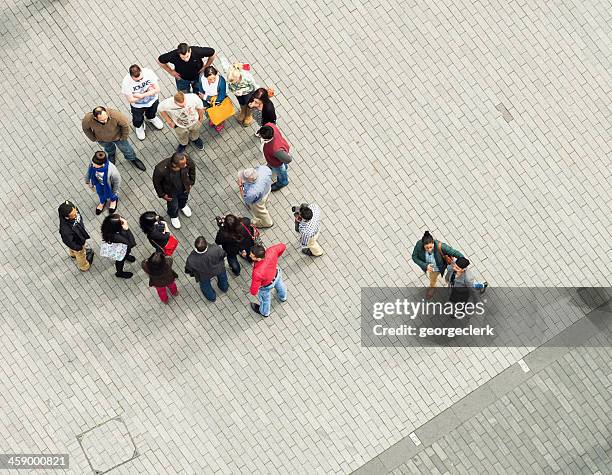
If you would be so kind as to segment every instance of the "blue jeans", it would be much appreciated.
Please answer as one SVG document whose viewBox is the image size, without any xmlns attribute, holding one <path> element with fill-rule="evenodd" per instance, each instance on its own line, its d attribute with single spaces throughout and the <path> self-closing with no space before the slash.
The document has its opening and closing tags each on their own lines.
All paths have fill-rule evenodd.
<svg viewBox="0 0 612 475">
<path fill-rule="evenodd" d="M 190 93 L 193 88 L 193 93 L 197 94 L 199 92 L 203 92 L 201 88 L 200 82 L 199 78 L 193 81 L 189 80 L 180 79 L 176 78 L 175 80 L 177 89 L 178 91 L 182 91 L 186 93 Z"/>
<path fill-rule="evenodd" d="M 172 201 L 167 202 L 167 209 L 168 215 L 172 218 L 177 218 L 179 215 L 179 210 L 185 207 L 188 201 L 189 193 L 182 191 L 172 197 Z"/>
<path fill-rule="evenodd" d="M 277 175 L 276 187 L 279 188 L 288 185 L 289 181 L 288 176 L 288 168 L 287 164 L 283 164 L 279 167 L 270 167 L 273 173 Z"/>
<path fill-rule="evenodd" d="M 278 298 L 282 302 L 287 301 L 287 292 L 286 287 L 282 279 L 282 273 L 280 268 L 278 268 L 276 278 L 268 285 L 260 288 L 257 295 L 259 302 L 260 308 L 259 310 L 262 315 L 266 317 L 270 315 L 271 307 L 271 292 L 273 288 L 276 290 Z"/>
<path fill-rule="evenodd" d="M 109 161 L 114 163 L 115 159 L 116 151 L 117 146 L 124 155 L 125 159 L 129 161 L 133 161 L 137 158 L 134 150 L 130 143 L 126 140 L 117 140 L 119 141 L 107 142 L 98 142 L 104 149 L 108 156 Z"/>
<path fill-rule="evenodd" d="M 241 270 L 241 267 L 238 261 L 237 255 L 231 255 L 227 254 L 227 260 L 230 267 L 234 274 L 239 275 Z"/>
<path fill-rule="evenodd" d="M 203 294 L 208 300 L 213 302 L 216 301 L 216 293 L 212 286 L 210 279 L 204 279 L 199 282 L 201 290 Z M 229 288 L 229 284 L 227 274 L 224 269 L 220 274 L 217 275 L 219 289 L 223 292 L 226 292 Z"/>
</svg>

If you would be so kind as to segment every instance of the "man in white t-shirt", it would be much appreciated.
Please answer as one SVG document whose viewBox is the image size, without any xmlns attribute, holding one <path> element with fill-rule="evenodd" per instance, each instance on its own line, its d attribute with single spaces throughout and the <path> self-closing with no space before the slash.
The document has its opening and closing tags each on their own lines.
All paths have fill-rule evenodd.
<svg viewBox="0 0 612 475">
<path fill-rule="evenodd" d="M 158 96 L 160 90 L 158 82 L 158 78 L 153 71 L 147 68 L 141 68 L 139 65 L 135 64 L 129 67 L 129 74 L 124 77 L 122 84 L 122 92 L 130 103 L 132 116 L 132 122 L 136 132 L 137 137 L 141 140 L 145 140 L 145 118 L 151 122 L 155 128 L 159 130 L 163 128 L 163 122 L 160 118 L 156 116 L 159 103 Z"/>
<path fill-rule="evenodd" d="M 177 149 L 177 153 L 183 153 L 190 140 L 193 142 L 195 147 L 199 150 L 203 150 L 204 146 L 202 139 L 200 137 L 200 130 L 204 116 L 204 106 L 203 102 L 196 94 L 179 91 L 173 97 L 163 100 L 159 106 L 159 112 L 170 128 L 174 129 L 176 135 L 179 142 Z"/>
</svg>

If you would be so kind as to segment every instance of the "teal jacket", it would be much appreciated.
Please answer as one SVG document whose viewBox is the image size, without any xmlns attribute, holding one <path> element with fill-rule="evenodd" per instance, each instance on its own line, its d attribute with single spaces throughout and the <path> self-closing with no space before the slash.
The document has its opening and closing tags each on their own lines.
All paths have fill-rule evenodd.
<svg viewBox="0 0 612 475">
<path fill-rule="evenodd" d="M 427 269 L 426 255 L 421 239 L 415 245 L 412 255 L 412 259 L 425 273 Z M 438 241 L 434 239 L 434 257 L 441 275 L 444 276 L 447 265 L 440 253 L 438 247 Z M 464 257 L 463 254 L 444 243 L 441 244 L 443 253 L 446 255 L 458 258 L 459 257 Z"/>
</svg>

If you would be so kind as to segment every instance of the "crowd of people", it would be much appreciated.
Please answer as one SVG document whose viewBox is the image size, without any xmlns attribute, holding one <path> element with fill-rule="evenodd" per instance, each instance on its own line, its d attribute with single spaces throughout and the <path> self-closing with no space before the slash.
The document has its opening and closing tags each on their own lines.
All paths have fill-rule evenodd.
<svg viewBox="0 0 612 475">
<path fill-rule="evenodd" d="M 145 140 L 147 123 L 157 130 L 162 130 L 165 124 L 173 131 L 178 143 L 171 156 L 162 160 L 154 167 L 152 178 L 156 195 L 165 202 L 170 224 L 175 230 L 181 227 L 180 214 L 188 218 L 194 214 L 188 204 L 190 191 L 196 185 L 197 165 L 187 149 L 190 144 L 197 150 L 204 150 L 204 142 L 200 134 L 204 121 L 218 133 L 222 132 L 228 119 L 233 115 L 244 128 L 256 122 L 263 163 L 237 172 L 237 184 L 241 198 L 252 214 L 252 218 L 232 214 L 216 217 L 218 231 L 213 244 L 203 236 L 197 236 L 183 272 L 196 280 L 205 299 L 214 302 L 218 296 L 212 284 L 214 278 L 220 292 L 227 292 L 229 285 L 225 262 L 236 277 L 241 271 L 240 257 L 244 265 L 252 266 L 250 294 L 257 297 L 258 303 L 250 303 L 252 310 L 265 318 L 270 315 L 272 289 L 282 303 L 287 299 L 287 291 L 278 262 L 287 247 L 282 242 L 265 248 L 259 231 L 275 224 L 267 207 L 271 193 L 289 185 L 288 165 L 293 159 L 290 145 L 278 127 L 275 107 L 271 99 L 274 91 L 257 85 L 247 63 L 226 64 L 225 77 L 213 64 L 216 58 L 215 49 L 180 43 L 176 49 L 158 57 L 158 65 L 175 79 L 176 92 L 160 101 L 159 79 L 153 70 L 136 64 L 130 66 L 121 86 L 121 91 L 130 106 L 131 122 L 138 140 Z M 100 216 L 108 206 L 108 213 L 100 225 L 101 240 L 100 255 L 115 262 L 115 276 L 124 279 L 132 278 L 134 273 L 125 269 L 126 262 L 133 263 L 137 260 L 131 253 L 137 242 L 127 221 L 117 210 L 121 201 L 121 175 L 116 163 L 117 147 L 131 165 L 141 171 L 147 171 L 128 139 L 131 131 L 129 118 L 123 113 L 110 107 L 97 106 L 82 118 L 82 129 L 88 139 L 99 144 L 102 150 L 95 151 L 85 173 L 85 184 L 95 190 L 98 198 L 95 214 Z M 181 246 L 167 223 L 156 211 L 146 211 L 140 215 L 139 225 L 152 248 L 152 254 L 140 264 L 162 302 L 169 303 L 169 297 L 178 295 L 177 274 L 173 268 L 173 255 Z M 94 252 L 87 243 L 90 237 L 79 209 L 72 201 L 66 200 L 58 207 L 60 236 L 80 271 L 89 271 L 94 259 Z M 321 209 L 313 203 L 294 207 L 295 227 L 303 254 L 313 258 L 324 253 L 318 242 L 321 225 Z M 237 113 L 228 94 L 233 93 L 239 105 Z"/>
</svg>

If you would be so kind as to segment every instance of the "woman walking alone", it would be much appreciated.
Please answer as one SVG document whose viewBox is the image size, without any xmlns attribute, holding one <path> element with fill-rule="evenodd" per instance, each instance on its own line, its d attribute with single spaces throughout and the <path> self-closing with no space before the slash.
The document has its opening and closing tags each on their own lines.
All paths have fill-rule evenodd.
<svg viewBox="0 0 612 475">
<path fill-rule="evenodd" d="M 253 123 L 253 117 L 251 111 L 248 106 L 248 102 L 251 94 L 256 88 L 254 80 L 249 72 L 244 69 L 245 65 L 241 63 L 234 63 L 229 69 L 227 73 L 228 88 L 236 97 L 240 105 L 240 111 L 237 117 L 238 122 L 245 127 L 247 127 Z"/>
<path fill-rule="evenodd" d="M 172 296 L 178 295 L 178 291 L 175 280 L 179 276 L 172 270 L 173 260 L 171 257 L 167 257 L 161 252 L 156 252 L 147 259 L 142 262 L 142 267 L 144 271 L 149 277 L 149 287 L 155 287 L 160 299 L 163 303 L 168 304 L 169 300 L 167 289 L 169 289 Z"/>
<path fill-rule="evenodd" d="M 107 216 L 102 223 L 101 228 L 102 240 L 108 243 L 118 243 L 127 245 L 127 251 L 123 259 L 119 261 L 115 261 L 116 271 L 115 276 L 121 278 L 128 279 L 133 276 L 133 272 L 124 272 L 125 261 L 131 262 L 135 262 L 135 257 L 131 255 L 131 249 L 136 246 L 136 242 L 126 220 L 117 214 L 113 214 Z"/>
</svg>

